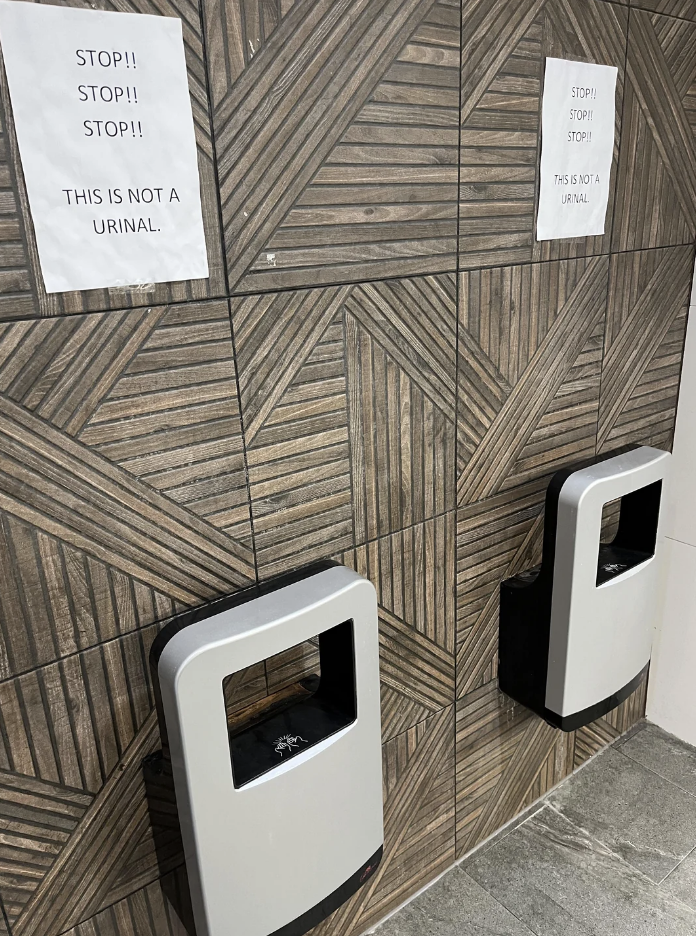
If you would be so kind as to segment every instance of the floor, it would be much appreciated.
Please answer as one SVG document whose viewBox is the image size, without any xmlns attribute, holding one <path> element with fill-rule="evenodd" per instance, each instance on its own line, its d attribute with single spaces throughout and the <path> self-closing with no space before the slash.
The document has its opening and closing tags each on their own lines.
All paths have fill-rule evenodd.
<svg viewBox="0 0 696 936">
<path fill-rule="evenodd" d="M 374 931 L 379 936 L 628 936 L 696 936 L 696 751 L 648 722 L 642 722 L 474 853 Z"/>
</svg>

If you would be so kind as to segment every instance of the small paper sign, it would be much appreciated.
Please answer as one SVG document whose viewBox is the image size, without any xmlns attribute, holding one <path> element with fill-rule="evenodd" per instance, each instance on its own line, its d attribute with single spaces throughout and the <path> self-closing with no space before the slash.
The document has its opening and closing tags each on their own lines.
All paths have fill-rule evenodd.
<svg viewBox="0 0 696 936">
<path fill-rule="evenodd" d="M 11 0 L 0 0 L 0 35 L 20 153 L 46 291 L 50 293 L 201 278 L 208 276 L 196 147 L 180 19 L 159 16 L 98 11 Z"/>
<path fill-rule="evenodd" d="M 604 234 L 614 145 L 615 115 L 615 92 L 618 71 L 617 67 L 547 58 L 546 64 L 542 114 L 542 140 L 540 193 L 537 221 L 537 241 L 599 235 Z"/>
</svg>

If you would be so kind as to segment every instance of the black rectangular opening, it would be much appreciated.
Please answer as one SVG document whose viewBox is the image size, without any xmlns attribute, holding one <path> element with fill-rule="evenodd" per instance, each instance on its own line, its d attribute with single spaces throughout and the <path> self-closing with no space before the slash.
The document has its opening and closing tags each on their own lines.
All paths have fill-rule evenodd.
<svg viewBox="0 0 696 936">
<path fill-rule="evenodd" d="M 658 481 L 622 497 L 619 501 L 612 501 L 604 505 L 602 523 L 603 535 L 600 539 L 598 554 L 596 585 L 601 585 L 646 561 L 654 555 L 656 543 L 662 485 L 662 481 Z M 610 542 L 603 542 L 613 527 L 617 531 Z"/>
<path fill-rule="evenodd" d="M 348 620 L 317 635 L 320 674 L 311 673 L 269 698 L 266 703 L 253 707 L 251 712 L 229 721 L 229 738 L 234 784 L 239 788 L 351 724 L 357 717 L 353 620 Z M 285 652 L 291 657 L 295 648 Z"/>
</svg>

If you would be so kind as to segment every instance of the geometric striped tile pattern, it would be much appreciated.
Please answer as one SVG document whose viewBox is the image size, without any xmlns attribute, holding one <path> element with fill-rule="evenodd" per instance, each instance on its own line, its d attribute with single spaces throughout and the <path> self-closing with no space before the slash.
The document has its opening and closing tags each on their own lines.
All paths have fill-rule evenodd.
<svg viewBox="0 0 696 936">
<path fill-rule="evenodd" d="M 457 751 L 456 786 L 456 853 L 461 856 L 478 844 L 558 783 L 587 759 L 619 736 L 641 717 L 645 703 L 645 682 L 624 702 L 607 716 L 578 731 L 569 733 L 558 732 L 530 712 L 500 693 L 493 681 L 473 691 L 457 703 L 456 743 Z"/>
<path fill-rule="evenodd" d="M 351 468 L 356 542 L 360 543 L 451 509 L 454 505 L 456 364 L 455 276 L 445 275 L 401 281 L 365 284 L 353 289 L 346 303 L 347 384 L 351 442 Z"/>
<path fill-rule="evenodd" d="M 295 566 L 299 550 L 306 562 L 390 533 L 454 508 L 456 364 L 455 278 L 452 274 L 235 298 L 231 306 L 248 465 L 257 562 L 264 576 Z"/>
<path fill-rule="evenodd" d="M 139 634 L 131 634 L 2 684 L 0 778 L 4 804 L 0 820 L 6 827 L 5 877 L 0 880 L 7 909 L 12 915 L 13 933 L 28 936 L 51 936 L 95 917 L 95 924 L 112 920 L 112 905 L 126 899 L 140 904 L 136 891 L 145 884 L 144 895 L 160 872 L 154 851 L 148 844 L 148 815 L 141 770 L 142 759 L 159 745 L 146 656 L 157 627 L 152 626 Z M 453 707 L 451 702 L 384 744 L 386 852 L 380 875 L 383 882 L 362 912 L 378 918 L 399 901 L 423 866 L 434 875 L 454 860 L 454 790 Z M 13 849 L 23 816 L 41 840 L 38 849 L 25 834 Z M 398 607 L 394 582 L 382 578 L 381 600 Z M 352 926 L 356 902 L 338 914 L 345 931 Z M 118 659 L 131 661 L 120 685 L 114 682 Z M 72 701 L 76 706 L 66 725 L 65 705 Z M 108 695 L 98 677 L 109 677 Z"/>
<path fill-rule="evenodd" d="M 513 486 L 459 507 L 457 538 L 457 617 L 454 602 L 454 514 L 452 510 L 341 552 L 339 558 L 375 582 L 379 597 L 387 843 L 384 865 L 375 881 L 335 914 L 320 932 L 354 933 L 377 920 L 454 859 L 454 805 L 453 700 L 458 696 L 457 854 L 494 830 L 639 717 L 644 702 L 640 693 L 606 719 L 566 739 L 527 713 L 512 713 L 496 687 L 497 585 L 502 578 L 538 560 L 545 472 L 530 479 L 512 472 Z M 154 625 L 123 634 L 105 630 L 85 639 L 99 644 L 65 657 L 0 684 L 1 737 L 0 766 L 19 790 L 31 782 L 74 791 L 84 798 L 85 814 L 62 840 L 58 855 L 37 871 L 31 848 L 11 853 L 17 872 L 3 890 L 14 920 L 13 935 L 49 936 L 76 926 L 75 933 L 108 932 L 114 926 L 151 936 L 153 923 L 178 933 L 172 909 L 152 883 L 162 872 L 153 846 L 139 764 L 159 744 L 145 659 Z M 583 281 L 591 315 L 596 276 L 606 284 L 606 264 L 593 260 L 548 265 L 525 307 L 536 309 L 527 336 L 513 354 L 491 339 L 491 317 L 485 326 L 470 288 L 464 330 L 471 353 L 460 352 L 460 381 L 473 381 L 470 362 L 489 360 L 499 386 L 512 392 L 577 300 L 569 301 Z M 355 318 L 348 303 L 359 290 L 351 289 L 339 310 L 332 311 L 325 328 L 286 387 L 301 389 L 286 405 L 302 402 L 311 383 L 334 385 L 335 346 L 344 347 L 345 322 Z M 244 674 L 235 685 L 239 706 L 286 684 L 297 671 L 297 659 L 268 661 L 266 672 Z M 40 409 L 63 377 L 46 354 L 45 385 L 35 390 L 16 366 L 5 390 L 11 403 L 31 413 Z M 565 375 L 559 375 L 552 401 L 597 385 L 593 329 Z M 93 412 L 125 397 L 130 377 L 157 373 L 139 355 L 171 354 L 172 342 L 154 337 L 133 355 L 132 371 L 111 382 Z M 17 538 L 24 535 L 47 555 L 50 534 L 36 531 L 23 519 L 8 517 L 8 530 Z M 500 282 L 532 283 L 528 267 L 502 271 L 502 280 L 479 279 L 500 298 Z M 74 431 L 80 436 L 110 422 L 89 416 Z M 556 306 L 539 304 L 537 296 L 549 294 L 549 283 L 563 293 Z M 57 542 L 57 554 L 71 565 L 69 544 Z M 61 406 L 67 428 L 79 407 Z M 158 616 L 173 606 L 172 596 L 163 595 Z M 401 353 L 404 368 L 411 366 L 401 343 L 391 353 Z M 162 329 L 177 330 L 182 322 L 165 319 Z M 100 569 L 97 559 L 89 556 L 90 577 Z M 516 291 L 514 303 L 503 302 L 503 309 L 521 309 Z M 301 665 L 314 670 L 313 650 Z M 339 374 L 339 393 L 346 399 L 345 379 Z M 500 333 L 520 333 L 507 324 Z M 172 852 L 170 868 L 181 858 Z M 82 887 L 65 887 L 78 879 Z"/>
<path fill-rule="evenodd" d="M 629 52 L 627 60 L 627 87 L 617 199 L 617 217 L 614 227 L 613 250 L 626 250 L 692 242 L 696 233 L 696 23 L 636 10 L 631 13 Z"/>
<path fill-rule="evenodd" d="M 543 14 L 538 3 L 508 5 L 480 3 L 465 4 L 463 12 L 462 85 L 459 251 L 461 267 L 472 268 L 531 261 L 532 252 L 542 70 L 541 47 L 543 32 Z"/>
<path fill-rule="evenodd" d="M 25 251 L 22 206 L 13 178 L 13 168 L 10 159 L 11 130 L 8 126 L 4 106 L 0 111 L 0 202 L 2 206 L 2 224 L 0 228 L 0 316 L 3 320 L 36 315 L 38 303 L 33 290 L 33 271 Z M 6 91 L 3 83 L 0 87 L 0 93 L 6 106 Z"/>
<path fill-rule="evenodd" d="M 457 706 L 457 847 L 459 854 L 468 851 L 515 815 L 522 807 L 539 767 L 545 760 L 559 734 L 523 707 L 513 702 L 497 690 L 494 681 L 468 694 Z"/>
<path fill-rule="evenodd" d="M 386 743 L 383 748 L 383 784 L 385 832 L 384 855 L 376 872 L 364 888 L 312 932 L 316 936 L 345 936 L 349 933 L 359 933 L 378 921 L 413 892 L 415 878 L 430 880 L 454 862 L 454 708 L 450 706 Z"/>
<path fill-rule="evenodd" d="M 154 702 L 149 684 L 147 655 L 158 625 L 150 625 L 141 631 L 120 637 L 0 684 L 0 768 L 47 783 L 97 795 L 150 714 Z"/>
<path fill-rule="evenodd" d="M 355 528 L 358 543 L 451 509 L 454 505 L 454 425 L 456 382 L 456 340 L 455 277 L 448 275 L 409 280 L 367 284 L 354 289 L 345 305 L 349 315 L 346 324 L 349 405 Z"/>
<path fill-rule="evenodd" d="M 567 736 L 555 731 L 496 690 L 499 584 L 502 579 L 540 562 L 545 476 L 518 484 L 513 473 L 493 494 L 461 503 L 457 514 L 457 855 L 464 854 L 633 724 L 644 710 L 645 684 L 608 716 Z M 567 384 L 580 394 L 593 385 L 592 397 L 568 410 L 568 415 L 591 411 L 595 432 L 588 437 L 601 451 L 636 442 L 670 448 L 694 252 L 690 246 L 615 255 L 597 298 L 606 309 L 598 312 L 590 343 L 568 373 Z M 510 326 L 509 310 L 529 307 L 509 278 L 486 282 L 484 302 L 480 301 L 484 273 L 467 274 L 467 290 L 460 293 L 460 324 L 463 308 L 469 361 L 462 369 L 467 393 L 459 396 L 473 401 L 458 422 L 469 451 L 460 447 L 460 469 L 465 470 L 480 450 L 486 451 L 486 426 L 512 392 L 509 363 L 530 358 L 527 327 Z M 508 317 L 502 329 L 490 315 L 482 329 L 475 310 L 492 306 L 489 295 Z M 560 416 L 558 432 L 552 418 L 539 437 L 563 448 L 566 418 Z M 561 326 L 566 311 L 540 329 L 538 348 Z M 546 468 L 554 467 L 553 451 L 541 459 Z M 545 316 L 544 303 L 530 303 Z M 599 395 L 599 367 L 601 371 L 601 402 Z"/>
<path fill-rule="evenodd" d="M 307 562 L 353 543 L 342 302 L 346 289 L 334 288 L 232 301 L 254 526 L 257 561 L 265 576 L 296 564 L 297 551 L 301 551 Z"/>
<path fill-rule="evenodd" d="M 299 0 L 293 3 L 266 3 L 228 0 L 219 4 L 204 4 L 222 211 L 230 287 L 233 292 L 249 292 L 452 270 L 456 264 L 460 0 Z"/>
<path fill-rule="evenodd" d="M 692 0 L 639 0 L 628 19 L 627 5 L 591 0 L 236 0 L 142 10 L 182 17 L 199 153 L 211 280 L 46 297 L 42 292 L 6 88 L 0 85 L 0 932 L 13 936 L 184 936 L 169 895 L 187 890 L 169 790 L 148 803 L 141 762 L 160 746 L 146 655 L 158 628 L 172 613 L 317 558 L 336 557 L 374 582 L 379 602 L 385 854 L 377 874 L 314 935 L 357 936 L 642 717 L 646 684 L 609 715 L 571 734 L 560 733 L 506 698 L 496 688 L 499 581 L 540 561 L 545 484 L 555 470 L 627 441 L 671 446 L 693 252 L 694 53 Z M 540 101 L 546 55 L 618 65 L 617 120 L 607 234 L 540 245 L 533 239 L 538 183 Z M 235 717 L 319 666 L 316 642 L 310 641 L 225 680 L 227 713 Z M 216 166 L 208 117 L 208 87 L 214 114 Z"/>
<path fill-rule="evenodd" d="M 0 539 L 1 571 L 0 672 L 6 677 L 164 618 L 177 609 L 237 589 L 254 578 L 240 422 L 226 302 L 213 302 L 116 313 L 19 322 L 0 326 L 0 435 L 5 455 L 0 471 Z"/>
<path fill-rule="evenodd" d="M 631 0 L 631 5 L 634 7 L 685 19 L 689 20 L 696 21 L 696 4 L 695 0 Z"/>
<path fill-rule="evenodd" d="M 540 561 L 543 532 L 543 509 L 546 481 L 532 483 L 458 509 L 457 522 L 457 698 L 461 697 L 494 679 L 497 674 L 499 591 L 500 582 L 512 575 L 534 566 Z"/>
<path fill-rule="evenodd" d="M 0 828 L 2 832 L 0 883 L 5 911 L 10 923 L 14 923 L 41 881 L 55 862 L 94 798 L 80 791 L 26 777 L 7 771 L 0 771 Z"/>
<path fill-rule="evenodd" d="M 143 776 L 143 759 L 161 746 L 147 659 L 158 625 L 151 625 L 136 633 L 131 633 L 0 684 L 0 782 L 4 856 L 0 884 L 7 914 L 12 917 L 12 933 L 28 936 L 50 936 L 70 928 L 156 880 L 162 873 L 162 856 L 155 851 Z M 256 666 L 234 678 L 225 690 L 228 712 L 233 713 L 268 694 L 264 666 Z M 164 861 L 173 869 L 181 865 L 183 857 L 177 846 Z"/>
<path fill-rule="evenodd" d="M 167 895 L 171 893 L 174 897 L 174 904 L 179 905 L 178 897 L 188 885 L 183 870 L 181 869 L 165 878 L 162 883 L 156 882 L 113 904 L 90 920 L 67 930 L 64 936 L 153 936 L 189 936 L 189 931 L 181 921 Z M 190 917 L 186 918 L 190 926 Z"/>
<path fill-rule="evenodd" d="M 230 289 L 237 294 L 415 274 L 455 268 L 455 239 L 459 227 L 459 265 L 468 268 L 606 252 L 609 236 L 577 239 L 563 244 L 536 245 L 533 238 L 544 55 L 619 64 L 616 140 L 611 186 L 613 192 L 617 166 L 628 16 L 626 9 L 598 0 L 526 0 L 510 12 L 506 4 L 480 0 L 464 5 L 460 111 L 459 104 L 460 4 L 452 0 L 364 0 L 349 20 L 341 3 L 330 6 L 319 0 L 276 6 L 230 0 L 220 5 L 204 4 L 210 52 L 213 110 Z M 461 120 L 461 166 L 456 165 Z M 295 59 L 307 64 L 294 69 Z"/>
<path fill-rule="evenodd" d="M 109 10 L 170 16 L 181 19 L 198 156 L 203 219 L 208 255 L 209 277 L 204 279 L 119 288 L 97 289 L 46 295 L 40 269 L 34 232 L 28 209 L 28 200 L 19 156 L 8 91 L 3 71 L 0 80 L 0 230 L 0 321 L 29 317 L 61 315 L 103 310 L 142 307 L 154 304 L 205 299 L 225 295 L 225 280 L 215 178 L 200 11 L 198 0 L 152 3 L 147 0 L 104 1 L 99 7 Z M 60 0 L 70 7 L 77 4 Z"/>
<path fill-rule="evenodd" d="M 139 344 L 89 415 L 81 399 L 79 440 L 142 482 L 235 539 L 249 540 L 248 511 L 238 410 L 230 396 L 230 382 L 233 378 L 228 342 L 229 328 L 224 304 L 187 304 L 169 308 L 146 339 Z M 75 420 L 68 427 L 74 432 Z"/>
<path fill-rule="evenodd" d="M 608 251 L 619 147 L 628 13 L 623 8 L 597 0 L 529 0 L 512 5 L 489 0 L 476 0 L 463 6 L 459 268 L 473 268 L 603 253 Z M 616 128 L 606 235 L 540 243 L 534 241 L 535 201 L 538 185 L 541 99 L 545 56 L 618 65 Z"/>
<path fill-rule="evenodd" d="M 42 813 L 34 806 L 38 796 L 55 798 L 55 823 L 72 802 L 73 820 L 68 815 L 59 827 L 65 831 L 42 869 L 35 860 L 33 881 L 21 880 L 29 869 L 19 869 L 14 887 L 25 891 L 15 899 L 11 932 L 41 935 L 58 932 L 95 913 L 126 862 L 133 847 L 147 827 L 147 811 L 142 782 L 142 759 L 159 744 L 146 656 L 157 629 L 154 624 L 139 633 L 130 634 L 0 684 L 1 768 L 14 777 L 15 790 L 10 799 L 39 825 Z M 23 840 L 24 864 L 31 866 L 34 850 Z M 14 864 L 20 865 L 20 855 L 14 854 Z"/>
<path fill-rule="evenodd" d="M 600 451 L 639 441 L 663 448 L 671 448 L 690 289 L 690 276 L 694 262 L 694 247 L 674 247 L 616 255 L 612 257 L 597 442 Z"/>
<path fill-rule="evenodd" d="M 340 561 L 372 581 L 376 588 L 379 606 L 380 664 L 382 707 L 382 735 L 385 742 L 454 703 L 454 594 L 453 590 L 455 542 L 454 511 L 399 533 L 374 541 L 340 556 Z"/>
<path fill-rule="evenodd" d="M 601 361 L 601 332 L 604 322 L 609 259 L 600 257 L 461 274 L 459 310 L 460 326 L 460 383 L 458 421 L 458 501 L 461 506 L 490 496 L 503 489 L 547 474 L 560 464 L 594 453 Z"/>
</svg>

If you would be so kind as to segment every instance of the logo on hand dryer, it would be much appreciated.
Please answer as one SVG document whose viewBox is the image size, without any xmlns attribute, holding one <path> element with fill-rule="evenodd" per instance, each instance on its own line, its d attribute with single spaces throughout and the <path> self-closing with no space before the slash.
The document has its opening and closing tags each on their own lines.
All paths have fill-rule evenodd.
<svg viewBox="0 0 696 936">
<path fill-rule="evenodd" d="M 602 566 L 603 570 L 607 572 L 612 574 L 616 574 L 629 567 L 624 563 L 607 563 Z"/>
<path fill-rule="evenodd" d="M 300 736 L 295 736 L 287 734 L 274 741 L 273 744 L 275 745 L 274 750 L 282 756 L 285 751 L 290 751 L 295 748 L 299 747 L 300 742 L 307 744 L 308 742 Z"/>
</svg>

